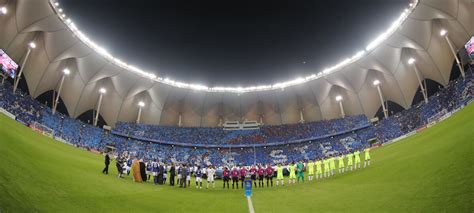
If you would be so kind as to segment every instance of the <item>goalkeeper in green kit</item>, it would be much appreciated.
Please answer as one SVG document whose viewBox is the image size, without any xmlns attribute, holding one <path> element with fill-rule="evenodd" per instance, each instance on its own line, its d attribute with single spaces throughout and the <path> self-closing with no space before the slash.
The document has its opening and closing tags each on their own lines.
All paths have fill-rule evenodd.
<svg viewBox="0 0 474 213">
<path fill-rule="evenodd" d="M 298 168 L 296 168 L 297 170 L 297 181 L 299 182 L 301 178 L 302 182 L 304 182 L 304 173 L 303 168 L 304 170 L 304 165 L 302 161 L 299 161 L 296 167 Z"/>
</svg>

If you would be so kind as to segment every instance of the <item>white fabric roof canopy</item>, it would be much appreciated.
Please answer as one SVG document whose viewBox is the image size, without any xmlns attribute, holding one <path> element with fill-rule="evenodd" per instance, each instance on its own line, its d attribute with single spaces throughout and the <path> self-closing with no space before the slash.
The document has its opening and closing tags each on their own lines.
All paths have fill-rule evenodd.
<svg viewBox="0 0 474 213">
<path fill-rule="evenodd" d="M 377 92 L 372 83 L 375 79 L 381 80 L 381 88 L 385 99 L 392 101 L 408 109 L 419 86 L 413 68 L 406 63 L 409 58 L 414 57 L 417 61 L 417 66 L 423 78 L 434 80 L 442 85 L 447 85 L 454 59 L 447 43 L 439 34 L 441 29 L 446 29 L 455 47 L 459 50 L 474 33 L 474 3 L 469 0 L 422 0 L 399 29 L 387 39 L 361 59 L 337 71 L 312 81 L 283 89 L 242 93 L 196 91 L 172 86 L 151 80 L 117 66 L 90 48 L 77 38 L 58 17 L 47 0 L 0 0 L 0 5 L 8 6 L 8 13 L 0 17 L 0 46 L 19 64 L 25 55 L 28 43 L 34 40 L 38 47 L 32 51 L 23 71 L 31 96 L 36 97 L 50 90 L 56 90 L 64 68 L 71 70 L 71 74 L 66 78 L 61 97 L 71 117 L 75 118 L 94 107 L 97 101 L 99 88 L 104 87 L 108 93 L 104 96 L 101 114 L 108 124 L 113 125 L 118 121 L 135 121 L 138 110 L 137 102 L 142 101 L 146 103 L 141 119 L 143 123 L 166 125 L 176 125 L 181 113 L 183 126 L 217 126 L 220 116 L 225 120 L 258 120 L 261 114 L 265 124 L 298 123 L 302 110 L 306 121 L 313 121 L 340 117 L 340 113 L 335 97 L 341 94 L 346 115 L 364 114 L 372 118 L 381 105 Z"/>
</svg>

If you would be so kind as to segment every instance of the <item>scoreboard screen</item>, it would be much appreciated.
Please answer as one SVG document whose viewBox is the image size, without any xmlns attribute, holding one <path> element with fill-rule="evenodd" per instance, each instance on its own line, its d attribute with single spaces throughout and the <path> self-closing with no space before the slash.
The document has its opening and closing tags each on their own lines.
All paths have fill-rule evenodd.
<svg viewBox="0 0 474 213">
<path fill-rule="evenodd" d="M 18 65 L 13 61 L 3 49 L 0 49 L 0 69 L 1 69 L 3 73 L 12 78 L 14 78 L 16 75 L 18 69 Z"/>
<path fill-rule="evenodd" d="M 467 43 L 466 42 L 465 48 L 470 58 L 474 60 L 474 36 L 472 37 L 471 38 Z"/>
</svg>

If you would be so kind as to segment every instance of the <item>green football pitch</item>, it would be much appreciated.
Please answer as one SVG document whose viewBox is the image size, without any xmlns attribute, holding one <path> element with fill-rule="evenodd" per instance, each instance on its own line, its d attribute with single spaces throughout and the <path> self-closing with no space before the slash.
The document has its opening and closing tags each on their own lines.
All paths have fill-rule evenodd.
<svg viewBox="0 0 474 213">
<path fill-rule="evenodd" d="M 281 187 L 254 189 L 252 197 L 255 212 L 333 212 L 337 211 L 366 212 L 474 212 L 474 104 L 441 123 L 418 134 L 391 145 L 385 146 L 372 151 L 372 165 L 367 168 L 335 176 L 325 180 L 293 185 Z M 117 178 L 114 163 L 111 164 L 111 172 L 108 176 L 101 173 L 103 166 L 103 156 L 95 154 L 57 142 L 38 134 L 0 114 L 0 212 L 137 212 L 248 212 L 247 201 L 242 190 L 223 190 L 220 180 L 216 184 L 216 189 L 195 189 L 192 182 L 192 188 L 185 189 L 167 186 L 155 186 L 150 183 L 139 184 L 132 182 L 131 177 Z"/>
</svg>

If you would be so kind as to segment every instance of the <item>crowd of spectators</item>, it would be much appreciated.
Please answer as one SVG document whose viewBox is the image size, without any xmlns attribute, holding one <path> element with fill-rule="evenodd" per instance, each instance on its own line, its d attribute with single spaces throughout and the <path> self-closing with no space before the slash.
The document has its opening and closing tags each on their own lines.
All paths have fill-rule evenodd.
<svg viewBox="0 0 474 213">
<path fill-rule="evenodd" d="M 471 102 L 474 96 L 474 81 L 473 68 L 469 67 L 466 71 L 466 75 L 465 80 L 461 77 L 448 83 L 448 85 L 442 88 L 435 94 L 428 98 L 428 104 L 423 101 L 406 110 L 404 110 L 388 118 L 384 119 L 377 124 L 377 137 L 382 142 L 386 142 L 395 138 L 424 127 L 434 120 L 433 117 L 440 116 L 466 105 Z"/>
<path fill-rule="evenodd" d="M 373 126 L 365 129 L 336 136 L 313 141 L 306 141 L 301 143 L 272 146 L 255 147 L 227 148 L 213 148 L 167 145 L 133 139 L 112 134 L 109 134 L 102 138 L 104 144 L 115 147 L 117 153 L 126 153 L 139 158 L 148 159 L 156 159 L 162 162 L 179 164 L 184 162 L 201 165 L 239 165 L 237 164 L 251 165 L 257 163 L 269 163 L 273 164 L 310 159 L 320 158 L 325 156 L 334 155 L 366 147 L 369 139 L 373 136 Z"/>
<path fill-rule="evenodd" d="M 5 82 L 0 88 L 0 107 L 11 113 L 15 115 L 19 121 L 25 124 L 29 124 L 42 118 L 40 112 L 43 107 L 40 103 L 31 98 L 31 97 L 20 90 L 16 90 L 16 94 L 13 94 L 13 86 L 9 82 Z"/>
<path fill-rule="evenodd" d="M 371 125 L 365 115 L 357 115 L 355 116 L 349 116 L 345 118 L 319 121 L 306 123 L 262 126 L 259 130 L 251 130 L 229 131 L 222 128 L 183 127 L 151 125 L 119 122 L 116 126 L 114 130 L 125 135 L 136 138 L 145 138 L 157 141 L 176 142 L 188 144 L 216 145 L 227 144 L 245 144 L 249 145 L 256 144 L 268 144 L 322 138 L 357 130 Z"/>
<path fill-rule="evenodd" d="M 292 124 L 269 126 L 263 126 L 257 130 L 226 131 L 221 128 L 202 128 L 162 126 L 142 124 L 124 123 L 118 123 L 115 130 L 126 135 L 121 135 L 112 133 L 71 118 L 60 113 L 52 114 L 50 109 L 20 91 L 13 95 L 11 83 L 6 82 L 0 88 L 0 106 L 14 115 L 24 123 L 39 122 L 55 131 L 54 136 L 74 145 L 83 148 L 102 151 L 106 146 L 115 148 L 116 153 L 126 153 L 140 158 L 149 159 L 155 158 L 163 162 L 174 163 L 190 162 L 194 164 L 209 165 L 220 165 L 266 163 L 284 163 L 306 159 L 313 159 L 347 152 L 351 150 L 361 149 L 369 144 L 369 140 L 376 138 L 379 142 L 383 143 L 415 130 L 428 124 L 432 117 L 442 112 L 449 112 L 467 104 L 472 101 L 474 86 L 474 79 L 471 70 L 467 70 L 465 79 L 460 78 L 451 82 L 430 98 L 428 103 L 423 102 L 372 125 L 364 115 L 349 116 L 343 119 L 326 120 L 301 124 Z M 239 145 L 243 144 L 248 145 L 235 147 L 230 146 L 210 148 L 196 145 Z M 178 142 L 182 145 L 172 145 L 159 142 Z"/>
</svg>

